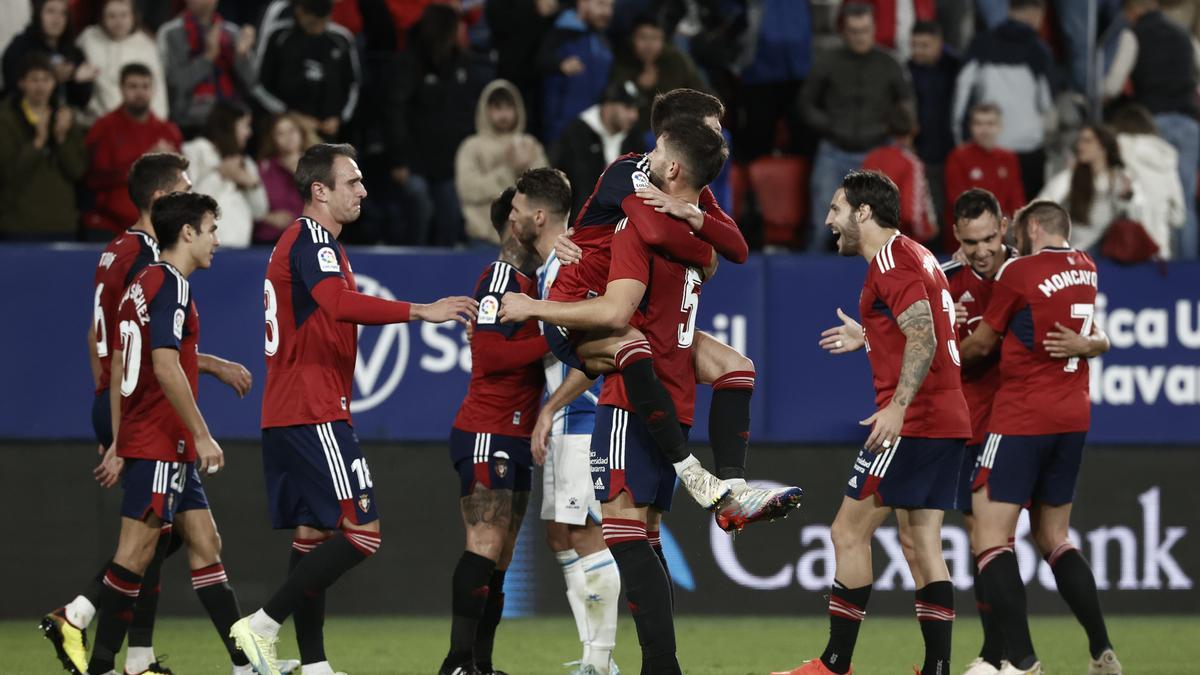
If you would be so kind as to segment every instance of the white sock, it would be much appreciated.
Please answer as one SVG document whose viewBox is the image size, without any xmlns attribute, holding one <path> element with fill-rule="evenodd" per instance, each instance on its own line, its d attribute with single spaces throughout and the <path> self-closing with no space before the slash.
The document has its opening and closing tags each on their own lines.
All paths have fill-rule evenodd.
<svg viewBox="0 0 1200 675">
<path fill-rule="evenodd" d="M 621 585 L 619 571 L 611 552 L 606 548 L 580 559 L 586 582 L 587 614 L 590 631 L 587 654 L 583 664 L 594 666 L 600 675 L 609 675 L 609 666 L 616 636 L 618 613 L 618 604 Z"/>
<path fill-rule="evenodd" d="M 305 664 L 301 666 L 301 675 L 333 675 L 332 667 L 328 661 L 324 661 L 316 663 L 310 664 Z"/>
<path fill-rule="evenodd" d="M 152 647 L 128 647 L 124 666 L 126 673 L 141 673 L 149 668 L 150 665 L 156 661 L 155 655 Z"/>
<path fill-rule="evenodd" d="M 86 597 L 79 595 L 65 606 L 65 611 L 66 617 L 72 625 L 81 630 L 85 629 L 92 621 L 96 612 L 96 608 Z"/>
<path fill-rule="evenodd" d="M 686 458 L 678 462 L 673 463 L 673 466 L 677 475 L 681 475 L 693 465 L 699 464 L 699 460 L 693 455 L 689 454 Z"/>
<path fill-rule="evenodd" d="M 577 628 L 580 641 L 586 646 L 589 634 L 586 607 L 586 599 L 585 578 L 580 556 L 573 548 L 568 550 L 554 553 L 563 573 L 566 586 L 566 594 Z"/>
<path fill-rule="evenodd" d="M 272 639 L 277 638 L 281 625 L 266 614 L 264 610 L 260 609 L 251 616 L 249 623 L 252 630 L 262 636 Z"/>
</svg>

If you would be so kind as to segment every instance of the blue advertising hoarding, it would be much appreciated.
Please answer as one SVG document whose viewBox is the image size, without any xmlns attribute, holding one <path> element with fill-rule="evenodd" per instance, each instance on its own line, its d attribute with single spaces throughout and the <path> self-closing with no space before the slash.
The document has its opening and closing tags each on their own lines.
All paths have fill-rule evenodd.
<svg viewBox="0 0 1200 675">
<path fill-rule="evenodd" d="M 753 358 L 759 374 L 753 413 L 752 437 L 759 442 L 814 443 L 858 443 L 865 435 L 856 422 L 871 415 L 873 396 L 865 354 L 829 356 L 817 346 L 820 331 L 835 324 L 838 306 L 854 317 L 866 266 L 860 259 L 801 256 L 756 256 L 742 266 L 724 264 L 702 291 L 698 326 Z M 1114 349 L 1092 369 L 1093 427 L 1089 440 L 1099 443 L 1200 443 L 1200 264 L 1172 263 L 1162 272 L 1154 265 L 1126 268 L 1101 263 L 1097 320 L 1110 334 Z M 85 339 L 92 311 L 91 279 L 99 251 L 96 246 L 0 246 L 0 274 L 6 330 L 0 332 L 0 347 L 9 360 L 0 416 L 0 438 L 90 439 L 91 386 Z M 467 386 L 471 354 L 460 326 L 415 324 L 361 328 L 353 410 L 356 429 L 364 440 L 444 440 Z M 200 314 L 200 350 L 244 363 L 255 375 L 255 388 L 243 401 L 210 377 L 201 382 L 201 406 L 219 438 L 257 438 L 264 370 L 262 282 L 269 250 L 219 251 L 212 269 L 195 273 L 191 279 Z M 361 249 L 349 253 L 361 291 L 424 303 L 449 294 L 470 294 L 481 270 L 492 259 L 488 254 L 429 250 Z M 706 438 L 707 388 L 700 388 L 695 439 Z"/>
</svg>

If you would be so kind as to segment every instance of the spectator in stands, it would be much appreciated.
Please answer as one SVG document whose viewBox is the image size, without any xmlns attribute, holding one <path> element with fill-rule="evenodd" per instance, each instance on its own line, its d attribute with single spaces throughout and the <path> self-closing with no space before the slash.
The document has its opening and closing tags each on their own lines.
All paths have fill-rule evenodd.
<svg viewBox="0 0 1200 675">
<path fill-rule="evenodd" d="M 1151 111 L 1159 133 L 1177 150 L 1179 171 L 1187 213 L 1186 223 L 1178 234 L 1177 258 L 1193 259 L 1200 255 L 1200 236 L 1196 208 L 1197 165 L 1200 160 L 1200 112 L 1195 99 L 1198 80 L 1193 41 L 1186 31 L 1165 17 L 1154 0 L 1123 0 L 1122 11 L 1129 28 L 1121 31 L 1116 55 L 1104 82 L 1103 93 L 1110 98 L 1119 95 L 1127 80 L 1132 84 L 1134 100 Z"/>
<path fill-rule="evenodd" d="M 735 101 L 739 110 L 738 123 L 734 125 L 735 150 L 739 161 L 746 162 L 771 153 L 775 148 L 778 124 L 781 119 L 786 123 L 788 147 L 783 149 L 788 153 L 812 155 L 811 133 L 807 133 L 799 102 L 799 94 L 812 66 L 812 21 L 808 2 L 794 2 L 790 0 L 756 0 L 747 6 L 744 47 L 731 64 L 731 68 L 737 75 L 738 87 Z"/>
<path fill-rule="evenodd" d="M 497 55 L 497 76 L 511 82 L 516 86 L 527 103 L 527 128 L 530 133 L 543 138 L 540 109 L 542 77 L 537 68 L 537 55 L 544 38 L 550 29 L 561 8 L 559 0 L 487 0 L 485 7 L 485 20 L 491 31 L 492 45 Z"/>
<path fill-rule="evenodd" d="M 19 73 L 29 54 L 38 53 L 46 55 L 52 66 L 58 86 L 55 93 L 55 99 L 82 110 L 87 104 L 91 96 L 96 69 L 86 62 L 83 53 L 74 43 L 74 33 L 71 25 L 67 0 L 38 0 L 33 6 L 33 17 L 23 33 L 15 37 L 4 52 L 3 63 L 4 80 L 10 88 L 19 80 Z"/>
<path fill-rule="evenodd" d="M 933 22 L 937 15 L 937 0 L 866 0 L 873 6 L 876 19 L 875 40 L 878 45 L 893 51 L 901 61 L 908 60 L 913 52 L 911 39 L 915 34 L 915 23 Z"/>
<path fill-rule="evenodd" d="M 468 138 L 459 146 L 455 160 L 455 182 L 462 209 L 468 239 L 499 244 L 499 237 L 490 220 L 490 204 L 527 169 L 547 166 L 548 162 L 544 149 L 538 140 L 525 132 L 525 107 L 519 92 L 512 83 L 501 79 L 490 83 L 480 97 L 476 112 L 476 133 Z"/>
<path fill-rule="evenodd" d="M 663 28 L 652 15 L 642 14 L 634 19 L 629 45 L 617 58 L 613 66 L 611 78 L 613 82 L 633 82 L 639 90 L 642 103 L 639 113 L 639 130 L 649 129 L 650 106 L 656 94 L 679 88 L 706 90 L 706 85 L 689 57 L 673 45 L 666 42 Z"/>
<path fill-rule="evenodd" d="M 77 42 L 88 62 L 98 69 L 93 91 L 87 110 L 91 119 L 97 119 L 117 109 L 124 104 L 121 77 L 125 66 L 132 63 L 141 64 L 149 70 L 152 80 L 150 110 L 157 119 L 166 120 L 169 116 L 165 78 L 157 46 L 152 38 L 140 30 L 132 0 L 107 0 L 103 5 L 99 24 L 89 26 L 83 30 Z"/>
<path fill-rule="evenodd" d="M 605 91 L 600 103 L 587 109 L 568 125 L 552 148 L 550 158 L 551 165 L 563 171 L 571 183 L 573 195 L 572 223 L 577 216 L 605 168 L 622 154 L 645 151 L 640 135 L 632 132 L 638 121 L 639 100 L 637 87 L 631 82 L 613 82 Z"/>
<path fill-rule="evenodd" d="M 168 87 L 171 117 L 189 137 L 199 131 L 217 102 L 242 100 L 252 88 L 256 79 L 252 51 L 256 33 L 253 26 L 238 27 L 224 20 L 216 10 L 216 0 L 186 0 L 184 13 L 160 27 L 158 34 L 158 46 L 163 59 Z"/>
<path fill-rule="evenodd" d="M 253 243 L 273 244 L 284 230 L 302 213 L 304 203 L 295 183 L 294 176 L 299 159 L 305 150 L 319 142 L 316 133 L 293 114 L 286 113 L 273 117 L 263 131 L 258 169 L 268 202 L 267 214 L 255 223 Z"/>
<path fill-rule="evenodd" d="M 1098 249 L 1100 242 L 1110 225 L 1119 218 L 1126 217 L 1140 219 L 1142 200 L 1140 186 L 1125 169 L 1116 138 L 1112 131 L 1102 125 L 1088 124 L 1081 129 L 1076 141 L 1074 166 L 1065 169 L 1051 178 L 1037 198 L 1057 202 L 1069 211 L 1072 224 L 1070 242 L 1074 248 L 1082 250 Z"/>
<path fill-rule="evenodd" d="M 346 29 L 330 21 L 334 0 L 295 0 L 293 4 L 294 22 L 264 37 L 265 45 L 258 70 L 259 81 L 254 91 L 257 99 L 269 112 L 276 114 L 290 111 L 297 114 L 304 123 L 315 128 L 325 139 L 336 140 L 342 126 L 350 121 L 357 107 L 362 76 L 354 36 Z"/>
<path fill-rule="evenodd" d="M 972 108 L 969 118 L 970 140 L 956 147 L 947 157 L 945 167 L 946 223 L 954 223 L 953 204 L 957 197 L 970 188 L 983 188 L 995 195 L 1004 214 L 1011 216 L 1027 202 L 1021 175 L 1021 166 L 1016 154 L 997 145 L 1003 129 L 1002 110 L 995 103 L 978 103 Z M 953 251 L 958 248 L 958 241 L 948 227 L 942 242 L 946 250 Z"/>
<path fill-rule="evenodd" d="M 256 164 L 246 153 L 246 146 L 251 134 L 251 116 L 249 110 L 236 102 L 220 100 L 214 104 L 200 136 L 184 144 L 182 149 L 189 162 L 194 191 L 212 196 L 221 207 L 220 227 L 222 247 L 243 248 L 249 246 L 252 240 L 253 222 L 267 216 L 269 205 Z"/>
<path fill-rule="evenodd" d="M 901 197 L 900 228 L 903 233 L 920 242 L 927 242 L 938 234 L 937 212 L 934 208 L 923 164 L 913 150 L 917 129 L 913 113 L 907 107 L 898 106 L 887 112 L 887 121 L 892 142 L 872 150 L 864 160 L 862 168 L 881 172 L 893 180 L 899 189 Z"/>
<path fill-rule="evenodd" d="M 1159 135 L 1151 113 L 1144 107 L 1133 102 L 1122 106 L 1114 112 L 1110 124 L 1116 133 L 1120 154 L 1130 174 L 1143 193 L 1140 221 L 1147 232 L 1159 247 L 1159 255 L 1164 259 L 1172 258 L 1173 234 L 1186 223 L 1185 193 L 1179 178 L 1178 151 Z"/>
<path fill-rule="evenodd" d="M 977 102 L 995 102 L 1001 110 L 1004 122 L 998 144 L 1018 154 L 1025 194 L 1037 194 L 1044 181 L 1046 116 L 1052 113 L 1051 56 L 1037 32 L 1045 13 L 1045 0 L 1011 0 L 1008 19 L 993 29 L 976 36 L 967 52 L 956 86 L 954 102 L 954 131 L 956 138 L 962 138 L 967 111 Z M 952 200 L 954 195 L 948 194 L 947 199 Z"/>
<path fill-rule="evenodd" d="M 916 152 L 924 164 L 935 207 L 939 214 L 953 198 L 947 199 L 944 189 L 944 164 L 947 156 L 955 146 L 952 129 L 952 104 L 954 88 L 961 61 L 953 51 L 945 45 L 941 24 L 931 21 L 919 21 L 914 25 L 911 40 L 911 57 L 907 65 L 913 84 L 916 100 L 918 134 L 915 141 Z M 945 221 L 948 225 L 954 221 Z"/>
<path fill-rule="evenodd" d="M 860 3 L 849 3 L 842 10 L 844 44 L 818 58 L 801 94 L 801 106 L 808 125 L 821 136 L 814 161 L 811 183 L 811 225 L 810 251 L 827 251 L 832 239 L 829 229 L 824 225 L 829 199 L 848 172 L 861 166 L 867 152 L 888 140 L 885 112 L 898 105 L 912 105 L 912 90 L 902 66 L 890 55 L 874 44 L 874 20 L 871 6 Z"/>
<path fill-rule="evenodd" d="M 86 235 L 105 240 L 131 226 L 138 219 L 139 209 L 133 204 L 128 191 L 128 173 L 134 162 L 146 152 L 178 152 L 183 141 L 181 133 L 176 125 L 155 115 L 150 108 L 155 93 L 155 80 L 149 67 L 139 63 L 130 63 L 121 68 L 120 78 L 121 106 L 97 120 L 88 133 L 85 142 L 89 152 L 90 164 L 85 185 L 95 193 L 95 207 L 85 215 L 83 221 Z"/>
<path fill-rule="evenodd" d="M 1193 37 L 1200 39 L 1200 0 L 1160 0 L 1160 5 L 1164 15 L 1183 28 Z"/>
<path fill-rule="evenodd" d="M 463 220 L 454 180 L 455 149 L 475 131 L 475 110 L 480 94 L 493 75 L 488 64 L 462 49 L 458 40 L 459 14 L 448 5 L 434 4 L 427 7 L 410 40 L 410 48 L 393 77 L 384 87 L 384 109 L 392 112 L 386 117 L 388 153 L 392 162 L 392 178 L 399 192 L 397 199 L 408 203 L 411 221 L 407 233 L 384 233 L 389 243 L 452 246 L 463 241 Z M 404 236 L 400 241 L 391 237 Z"/>
<path fill-rule="evenodd" d="M 77 216 L 75 193 L 77 182 L 87 169 L 83 129 L 75 121 L 75 115 L 70 107 L 60 104 L 53 98 L 57 85 L 56 69 L 45 54 L 36 51 L 26 55 L 24 64 L 13 79 L 18 89 L 0 107 L 0 237 L 11 239 L 66 239 L 75 236 Z"/>
<path fill-rule="evenodd" d="M 0 54 L 20 34 L 24 31 L 29 24 L 32 16 L 32 10 L 31 3 L 24 0 L 16 2 L 8 2 L 0 3 Z M 0 67 L 0 92 L 6 91 L 6 86 L 15 89 L 15 83 L 5 83 L 3 69 Z"/>
<path fill-rule="evenodd" d="M 613 61 L 613 55 L 605 33 L 612 16 L 614 0 L 578 0 L 575 9 L 567 9 L 560 13 L 542 43 L 537 60 L 539 70 L 543 73 L 543 140 L 553 143 L 568 123 L 580 113 L 599 100 L 608 82 Z"/>
</svg>

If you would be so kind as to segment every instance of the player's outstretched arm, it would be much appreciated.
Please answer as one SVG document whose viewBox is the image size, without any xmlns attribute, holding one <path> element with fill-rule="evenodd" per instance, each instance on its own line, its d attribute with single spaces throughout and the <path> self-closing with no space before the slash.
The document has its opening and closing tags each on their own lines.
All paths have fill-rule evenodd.
<svg viewBox="0 0 1200 675">
<path fill-rule="evenodd" d="M 377 325 L 406 322 L 414 319 L 435 322 L 440 322 L 453 319 L 465 323 L 474 318 L 478 303 L 472 299 L 460 296 L 445 298 L 428 305 L 424 305 L 384 299 L 361 293 L 350 288 L 342 276 L 326 278 L 312 288 L 312 296 L 319 306 L 338 321 L 366 325 Z"/>
<path fill-rule="evenodd" d="M 499 318 L 503 323 L 518 322 L 530 319 L 538 319 L 550 324 L 576 330 L 616 330 L 627 326 L 646 290 L 645 284 L 631 279 L 620 279 L 609 282 L 604 295 L 577 302 L 558 302 L 533 299 L 523 294 L 508 292 L 502 298 Z"/>
<path fill-rule="evenodd" d="M 531 445 L 534 461 L 539 465 L 544 464 L 548 443 L 548 439 L 553 423 L 554 416 L 565 406 L 577 398 L 590 388 L 594 381 L 590 379 L 581 371 L 571 368 L 561 384 L 540 408 L 537 420 L 532 434 Z"/>
<path fill-rule="evenodd" d="M 1056 329 L 1048 332 L 1044 344 L 1048 354 L 1053 358 L 1063 359 L 1078 358 L 1094 358 L 1108 352 L 1111 347 L 1108 337 L 1105 332 L 1093 325 L 1091 335 L 1085 337 L 1056 321 Z"/>
<path fill-rule="evenodd" d="M 412 319 L 434 323 L 440 323 L 453 320 L 465 325 L 469 325 L 477 318 L 478 303 L 475 299 L 464 296 L 450 296 L 429 304 L 410 303 Z"/>
<path fill-rule="evenodd" d="M 623 200 L 621 206 L 623 211 L 643 242 L 675 260 L 697 268 L 705 268 L 714 256 L 714 248 L 692 233 L 703 224 L 703 213 L 695 205 L 670 196 L 651 185 L 637 191 Z"/>
<path fill-rule="evenodd" d="M 840 307 L 836 309 L 837 315 L 843 324 L 827 329 L 820 334 L 822 338 L 819 343 L 822 348 L 834 355 L 856 351 L 864 346 L 865 342 L 861 325 L 843 312 Z"/>
<path fill-rule="evenodd" d="M 969 367 L 990 355 L 999 342 L 1001 336 L 985 321 L 981 321 L 971 335 L 963 341 L 960 347 L 960 360 L 963 367 Z"/>
<path fill-rule="evenodd" d="M 178 350 L 167 347 L 162 347 L 152 350 L 152 363 L 155 376 L 168 400 L 194 438 L 198 459 L 198 470 L 209 473 L 215 473 L 223 467 L 224 463 L 223 451 L 213 438 L 197 405 L 187 378 L 180 363 Z"/>
<path fill-rule="evenodd" d="M 897 322 L 906 339 L 897 387 L 890 402 L 886 407 L 859 424 L 874 425 L 865 445 L 872 452 L 891 447 L 896 441 L 902 428 L 907 407 L 915 397 L 930 369 L 937 347 L 937 342 L 932 313 L 928 300 L 923 299 L 914 303 L 897 317 Z"/>
<path fill-rule="evenodd" d="M 213 355 L 200 353 L 198 357 L 198 372 L 206 374 L 210 374 L 234 390 L 241 399 L 251 390 L 253 381 L 251 373 L 242 364 L 224 359 Z"/>
<path fill-rule="evenodd" d="M 744 263 L 748 257 L 748 245 L 736 222 L 721 209 L 710 189 L 706 187 L 700 192 L 700 206 L 670 196 L 652 185 L 636 191 L 635 196 L 657 212 L 671 216 L 684 222 L 694 231 L 699 239 L 709 244 L 723 257 L 737 264 Z M 657 247 L 662 243 L 654 243 L 639 229 L 647 244 Z M 674 251 L 668 251 L 672 256 L 682 260 Z"/>
</svg>

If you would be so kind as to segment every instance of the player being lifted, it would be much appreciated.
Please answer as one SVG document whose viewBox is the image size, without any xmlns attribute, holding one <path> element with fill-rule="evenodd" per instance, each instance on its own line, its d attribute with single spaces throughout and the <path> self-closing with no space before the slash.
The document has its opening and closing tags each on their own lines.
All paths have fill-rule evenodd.
<svg viewBox="0 0 1200 675">
<path fill-rule="evenodd" d="M 1090 256 L 1069 246 L 1071 226 L 1068 213 L 1056 203 L 1038 200 L 1016 214 L 1015 237 L 1021 257 L 1010 260 L 999 269 L 984 319 L 962 346 L 963 363 L 967 368 L 987 358 L 1001 342 L 1000 381 L 980 462 L 974 478 L 973 509 L 976 521 L 972 540 L 980 583 L 1004 638 L 1009 661 L 1000 674 L 1042 673 L 1028 629 L 1025 593 L 1011 541 L 1022 506 L 1029 503 L 1033 539 L 1053 571 L 1058 589 L 1087 633 L 1090 654 L 1089 675 L 1114 675 L 1122 672 L 1106 630 L 1093 574 L 1082 554 L 1068 538 L 1069 519 L 1090 418 L 1088 360 L 1108 348 L 1106 336 L 1092 332 L 1098 276 Z M 1050 335 L 1056 329 L 1064 338 Z"/>
<path fill-rule="evenodd" d="M 567 218 L 571 207 L 571 187 L 564 174 L 554 168 L 527 170 L 518 180 L 506 213 L 501 196 L 498 217 L 494 219 L 501 241 L 500 258 L 485 268 L 474 289 L 479 311 L 471 343 L 472 373 L 468 391 L 456 416 L 450 436 L 450 459 L 459 476 L 461 513 L 466 531 L 466 545 L 453 574 L 451 647 L 440 668 L 442 675 L 493 674 L 492 649 L 495 632 L 502 615 L 504 578 L 529 501 L 533 461 L 529 441 L 537 416 L 545 382 L 541 359 L 550 349 L 536 322 L 500 323 L 501 298 L 508 292 L 538 295 L 534 272 L 540 260 L 534 246 L 545 223 Z"/>
<path fill-rule="evenodd" d="M 476 301 L 465 297 L 446 298 L 429 305 L 386 300 L 359 293 L 345 252 L 337 239 L 346 225 L 358 219 L 365 190 L 352 145 L 318 144 L 308 149 L 297 164 L 296 179 L 305 200 L 303 215 L 282 234 L 272 253 L 264 282 L 266 377 L 262 416 L 264 475 L 272 524 L 275 529 L 294 529 L 289 576 L 259 611 L 236 622 L 230 632 L 260 675 L 279 675 L 274 656 L 281 623 L 293 615 L 302 660 L 307 673 L 333 673 L 324 655 L 323 634 L 325 591 L 344 573 L 376 552 L 382 539 L 370 472 L 351 424 L 350 405 L 357 348 L 357 325 L 398 323 L 411 320 L 464 322 L 475 315 Z"/>
<path fill-rule="evenodd" d="M 588 332 L 561 330 L 546 333 L 552 348 L 561 361 L 592 374 L 621 372 L 638 415 L 646 420 L 649 432 L 674 467 L 686 489 L 700 505 L 713 510 L 718 525 L 728 531 L 738 530 L 748 523 L 782 517 L 798 506 L 803 492 L 798 488 L 761 489 L 748 487 L 744 478 L 749 433 L 750 403 L 755 377 L 753 362 L 704 332 L 695 332 L 698 381 L 714 386 L 709 426 L 717 477 L 705 470 L 686 447 L 671 400 L 653 370 L 653 355 L 642 335 L 622 324 Z M 562 239 L 558 252 L 564 265 L 548 299 L 558 302 L 573 302 L 603 294 L 610 258 L 609 243 L 616 224 L 628 217 L 645 242 L 678 261 L 704 270 L 716 266 L 715 251 L 738 264 L 746 259 L 748 248 L 736 224 L 720 209 L 706 185 L 697 204 L 671 198 L 655 188 L 647 175 L 649 165 L 646 155 L 626 155 L 607 167 L 576 221 L 572 239 Z M 655 131 L 676 120 L 709 127 L 718 132 L 724 107 L 716 97 L 689 89 L 675 89 L 656 98 L 650 118 Z"/>
<path fill-rule="evenodd" d="M 108 244 L 100 256 L 93 282 L 93 313 L 88 332 L 88 350 L 96 391 L 92 412 L 93 427 L 102 453 L 112 448 L 112 412 L 109 388 L 111 373 L 110 338 L 116 338 L 116 308 L 130 282 L 144 267 L 158 260 L 158 246 L 151 218 L 151 206 L 160 197 L 168 193 L 190 191 L 191 184 L 186 172 L 188 161 L 183 156 L 172 153 L 146 153 L 133 164 L 128 178 L 130 197 L 139 210 L 139 220 Z M 153 652 L 152 639 L 159 592 L 159 577 L 162 560 L 182 546 L 182 538 L 172 534 L 172 526 L 167 522 L 157 543 L 155 554 L 145 571 L 141 590 L 132 610 L 124 669 L 131 675 L 165 673 Z M 104 577 L 111 561 L 107 561 L 83 591 L 65 606 L 47 614 L 39 626 L 53 644 L 58 657 L 68 671 L 86 669 L 86 628 L 95 615 Z M 242 366 L 205 353 L 198 356 L 199 372 L 213 374 L 243 397 L 251 385 L 250 373 Z M 117 474 L 108 475 L 102 467 L 97 469 L 97 478 L 107 487 L 116 483 Z"/>
<path fill-rule="evenodd" d="M 923 675 L 948 673 L 954 612 L 953 588 L 942 553 L 941 526 L 945 509 L 955 508 L 956 484 L 965 441 L 970 435 L 970 417 L 961 387 L 953 304 L 946 279 L 930 251 L 898 232 L 900 194 L 894 183 L 883 174 L 871 171 L 851 171 L 833 196 L 826 222 L 836 236 L 839 255 L 860 255 L 869 263 L 859 308 L 864 325 L 853 324 L 844 330 L 839 353 L 866 347 L 874 380 L 876 412 L 861 423 L 872 429 L 858 456 L 830 534 L 835 548 L 835 579 L 829 599 L 830 637 L 823 655 L 789 671 L 792 675 L 849 672 L 858 631 L 865 614 L 873 580 L 870 542 L 875 530 L 895 510 L 908 566 L 916 584 L 915 607 L 925 644 Z"/>
<path fill-rule="evenodd" d="M 602 505 L 604 538 L 617 564 L 632 611 L 642 649 L 642 673 L 681 673 L 675 652 L 671 585 L 661 550 L 651 546 L 650 537 L 657 538 L 662 513 L 670 508 L 676 471 L 654 445 L 647 422 L 635 413 L 625 373 L 613 373 L 605 377 L 591 448 L 593 487 Z M 502 318 L 513 321 L 524 320 L 523 312 L 530 309 L 549 323 L 575 332 L 631 325 L 644 335 L 645 350 L 659 355 L 654 365 L 678 414 L 677 431 L 684 441 L 693 419 L 696 376 L 694 326 L 702 278 L 699 270 L 656 254 L 638 233 L 637 215 L 618 227 L 612 238 L 612 262 L 603 296 L 576 302 L 521 301 L 517 312 L 501 307 Z M 657 148 L 644 158 L 648 176 L 669 196 L 696 204 L 702 190 L 719 172 L 729 152 L 719 134 L 706 125 L 679 118 L 660 127 Z M 503 302 L 523 296 L 508 294 Z"/>
<path fill-rule="evenodd" d="M 162 257 L 135 276 L 122 298 L 113 325 L 120 338 L 113 341 L 111 405 L 116 459 L 106 456 L 106 463 L 124 463 L 122 517 L 117 551 L 104 578 L 98 606 L 100 617 L 93 653 L 86 672 L 98 675 L 113 672 L 115 655 L 119 651 L 148 565 L 153 560 L 163 523 L 174 523 L 187 546 L 193 586 L 231 655 L 235 675 L 252 673 L 246 659 L 225 636 L 240 612 L 220 558 L 220 541 L 199 474 L 214 474 L 224 466 L 224 458 L 197 405 L 199 318 L 187 279 L 194 271 L 210 267 L 219 241 L 216 233 L 217 203 L 205 194 L 173 193 L 157 199 L 152 208 L 152 218 Z M 109 467 L 110 474 L 120 473 L 121 467 Z"/>
</svg>

